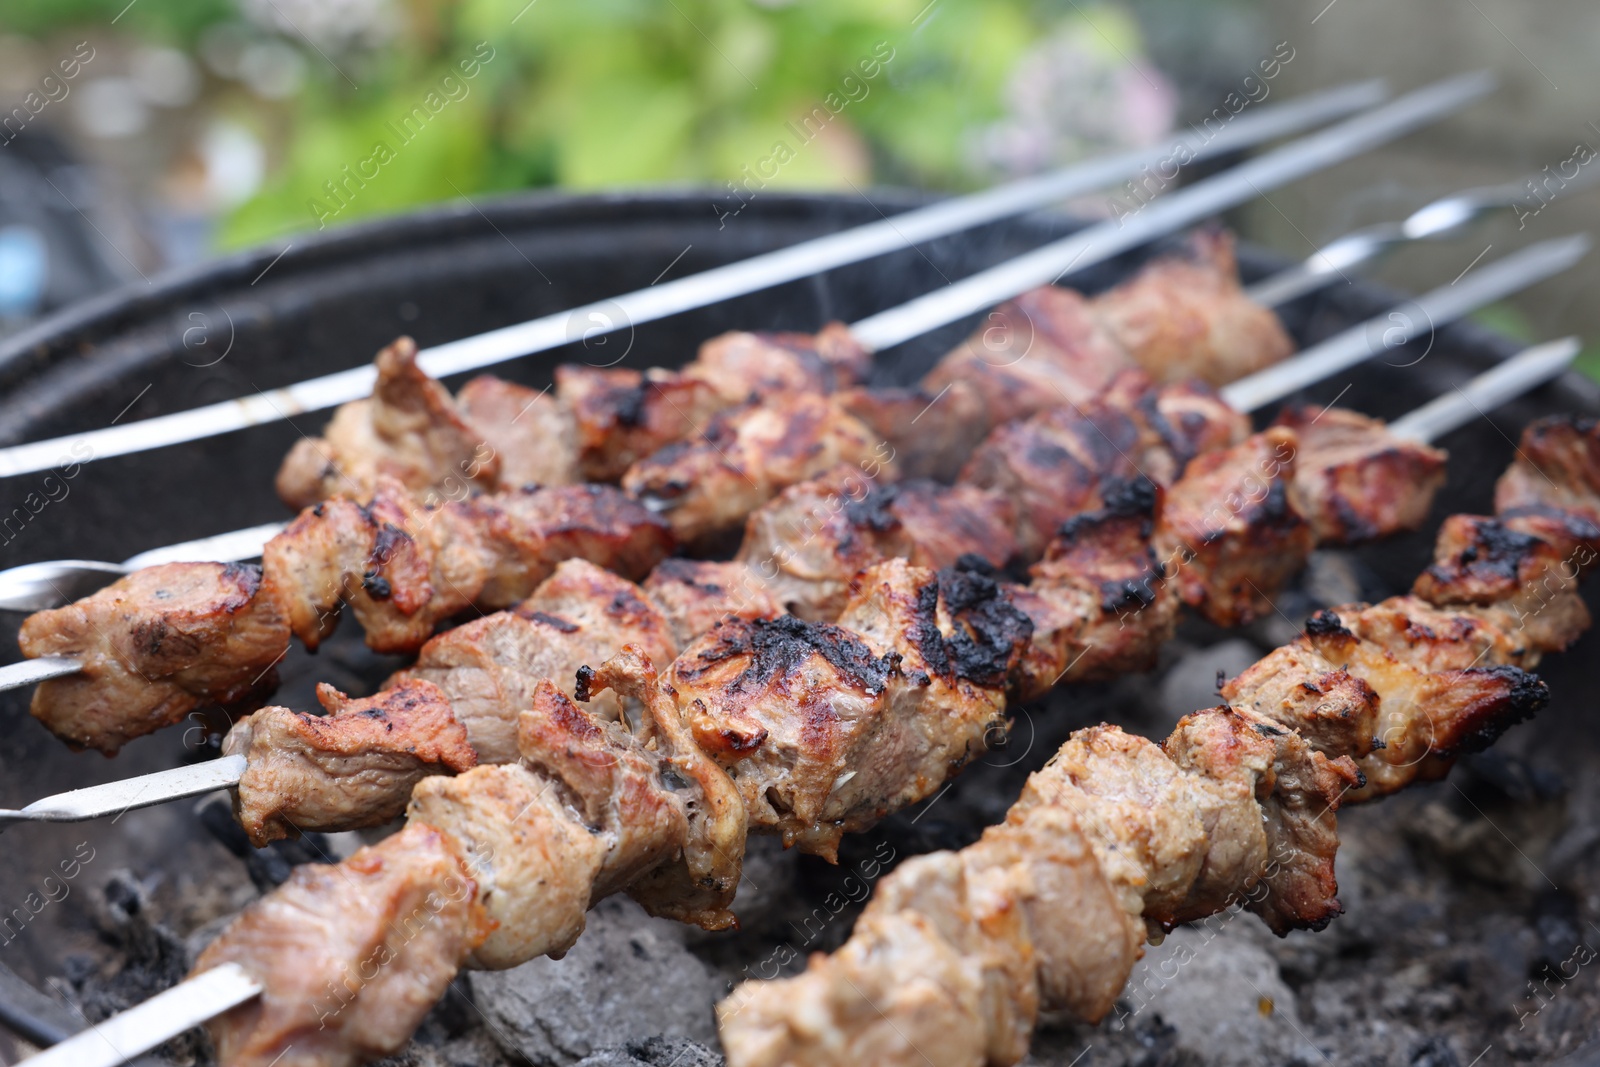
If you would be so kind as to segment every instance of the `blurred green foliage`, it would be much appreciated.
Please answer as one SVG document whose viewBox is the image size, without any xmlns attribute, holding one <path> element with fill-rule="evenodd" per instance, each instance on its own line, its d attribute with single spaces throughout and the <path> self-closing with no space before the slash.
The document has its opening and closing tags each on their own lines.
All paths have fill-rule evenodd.
<svg viewBox="0 0 1600 1067">
<path fill-rule="evenodd" d="M 998 112 L 1006 73 L 1039 30 L 1027 5 L 1011 0 L 941 0 L 918 22 L 927 0 L 815 0 L 766 8 L 746 0 L 469 0 L 453 5 L 412 4 L 408 26 L 389 49 L 349 61 L 358 90 L 323 62 L 297 101 L 292 140 L 268 188 L 226 221 L 223 243 L 246 244 L 310 222 L 312 200 L 333 208 L 326 186 L 384 142 L 399 157 L 336 213 L 339 220 L 459 195 L 553 184 L 582 189 L 650 183 L 744 181 L 784 143 L 794 152 L 770 178 L 757 173 L 757 186 L 841 187 L 872 178 L 946 185 L 972 179 L 963 161 L 967 131 Z M 467 91 L 402 148 L 391 128 L 482 43 L 493 51 Z M 822 137 L 805 144 L 785 125 L 824 103 L 830 93 L 845 104 Z"/>
<path fill-rule="evenodd" d="M 878 182 L 960 189 L 993 179 L 978 146 L 983 130 L 1007 111 L 1008 84 L 1023 54 L 1068 24 L 1096 55 L 1116 67 L 1143 53 L 1138 26 L 1123 8 L 1062 0 L 133 0 L 0 0 L 0 31 L 40 37 L 56 32 L 113 33 L 204 54 L 216 31 L 293 46 L 304 60 L 304 79 L 283 100 L 252 92 L 212 65 L 203 106 L 213 115 L 246 127 L 266 146 L 266 183 L 219 222 L 218 242 L 229 248 L 438 200 L 547 185 L 584 189 L 663 183 L 738 184 L 743 195 L 768 187 L 847 188 Z M 341 41 L 317 32 L 341 21 L 372 22 Z M 408 138 L 395 128 L 409 114 L 423 130 Z M 487 56 L 467 79 L 460 64 Z"/>
</svg>

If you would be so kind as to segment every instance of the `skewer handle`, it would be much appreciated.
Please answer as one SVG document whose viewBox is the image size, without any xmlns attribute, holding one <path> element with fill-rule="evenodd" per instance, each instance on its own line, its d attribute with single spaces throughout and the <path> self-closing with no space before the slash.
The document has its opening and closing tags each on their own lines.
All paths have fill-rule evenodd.
<svg viewBox="0 0 1600 1067">
<path fill-rule="evenodd" d="M 1506 402 L 1556 377 L 1570 366 L 1583 347 L 1579 337 L 1568 337 L 1529 348 L 1391 423 L 1389 429 L 1398 436 L 1432 442 Z"/>
<path fill-rule="evenodd" d="M 244 755 L 236 754 L 201 763 L 66 792 L 43 798 L 19 810 L 0 810 L 0 829 L 15 822 L 77 822 L 120 813 L 138 807 L 145 807 L 237 785 L 248 764 Z"/>
<path fill-rule="evenodd" d="M 40 1053 L 21 1062 L 29 1067 L 115 1067 L 262 993 L 262 986 L 236 963 L 227 963 L 195 976 L 137 1006 L 105 1020 Z"/>
</svg>

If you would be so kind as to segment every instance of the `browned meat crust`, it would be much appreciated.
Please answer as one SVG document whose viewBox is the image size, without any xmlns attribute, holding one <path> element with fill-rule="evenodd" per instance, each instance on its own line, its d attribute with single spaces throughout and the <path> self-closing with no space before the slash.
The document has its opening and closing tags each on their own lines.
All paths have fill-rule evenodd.
<svg viewBox="0 0 1600 1067">
<path fill-rule="evenodd" d="M 409 490 L 453 489 L 458 496 L 473 487 L 492 488 L 496 483 L 500 462 L 492 449 L 484 445 L 483 435 L 465 419 L 446 389 L 416 366 L 416 344 L 404 336 L 380 352 L 376 360 L 378 380 L 371 398 L 340 406 L 320 438 L 302 438 L 287 456 L 277 478 L 278 495 L 292 508 L 305 508 L 337 493 L 361 495 L 371 492 L 379 476 L 390 477 Z"/>
<path fill-rule="evenodd" d="M 1273 312 L 1248 300 L 1239 283 L 1232 235 L 1216 229 L 1199 231 L 1193 236 L 1187 255 L 1160 258 L 1147 265 L 1133 279 L 1093 299 L 1093 312 L 1137 365 L 1165 383 L 1197 378 L 1219 386 L 1282 360 L 1294 351 L 1293 343 Z"/>
<path fill-rule="evenodd" d="M 621 483 L 630 494 L 665 513 L 677 538 L 686 545 L 708 544 L 738 528 L 754 510 L 787 488 L 819 475 L 841 463 L 855 465 L 870 477 L 893 480 L 897 473 L 893 450 L 833 399 L 811 392 L 772 397 L 764 403 L 725 412 L 713 420 L 700 439 L 671 446 L 630 468 Z"/>
<path fill-rule="evenodd" d="M 678 651 L 666 618 L 638 586 L 583 561 L 567 561 L 512 612 L 502 612 L 469 622 L 438 635 L 422 647 L 415 665 L 392 676 L 389 687 L 420 680 L 438 685 L 464 726 L 481 763 L 507 763 L 518 759 L 517 720 L 547 680 L 569 695 L 576 691 L 578 670 L 604 661 L 631 644 L 653 659 L 668 663 Z M 604 721 L 622 719 L 624 707 L 613 695 L 597 696 L 590 710 Z"/>
<path fill-rule="evenodd" d="M 241 702 L 276 685 L 274 666 L 288 648 L 289 624 L 279 600 L 254 565 L 201 563 L 163 565 L 140 570 L 73 604 L 31 615 L 20 628 L 19 643 L 25 657 L 76 656 L 85 664 L 79 673 L 39 683 L 32 698 L 31 713 L 56 735 L 74 746 L 94 748 L 110 756 L 128 741 L 178 721 L 200 706 Z"/>
<path fill-rule="evenodd" d="M 1228 407 L 1208 388 L 1197 385 L 1155 387 L 1143 372 L 1117 374 L 1098 398 L 1082 405 L 1051 407 L 1029 418 L 1002 425 L 987 437 L 962 472 L 963 481 L 997 490 L 1010 498 L 1019 518 L 1018 537 L 1023 558 L 1036 559 L 1064 521 L 1099 507 L 1102 483 L 1141 476 L 1165 486 L 1182 477 L 1194 457 L 1241 443 L 1249 432 L 1249 419 Z"/>
<path fill-rule="evenodd" d="M 1297 441 L 1291 430 L 1274 427 L 1229 449 L 1205 453 L 1190 464 L 1183 478 L 1168 491 L 1155 539 L 1173 572 L 1179 596 L 1210 620 L 1226 626 L 1239 625 L 1274 610 L 1270 595 L 1303 566 L 1314 544 L 1295 480 Z"/>
<path fill-rule="evenodd" d="M 402 815 L 414 785 L 426 776 L 462 772 L 476 765 L 476 757 L 443 692 L 429 682 L 412 681 L 365 699 L 353 700 L 325 683 L 316 691 L 326 715 L 297 712 L 281 706 L 268 707 L 238 721 L 224 739 L 223 755 L 243 754 L 249 762 L 236 790 L 235 813 L 256 847 L 306 831 L 342 831 L 380 825 Z"/>
<path fill-rule="evenodd" d="M 1021 699 L 1037 698 L 1065 680 L 1088 681 L 1151 668 L 1159 649 L 1175 631 L 1180 601 L 1151 540 L 1156 516 L 1160 511 L 1161 491 L 1147 480 L 1138 478 L 1105 487 L 1106 507 L 1066 522 L 1040 562 L 1030 569 L 1030 585 L 1013 590 L 1014 600 L 1033 622 L 1033 638 L 1019 671 L 1017 687 Z"/>
<path fill-rule="evenodd" d="M 1446 453 L 1422 443 L 1394 436 L 1382 422 L 1346 409 L 1301 405 L 1286 408 L 1274 423 L 1294 430 L 1298 443 L 1295 479 L 1305 511 L 1318 543 L 1355 543 L 1403 530 L 1419 529 L 1426 519 L 1436 494 L 1446 480 Z"/>
<path fill-rule="evenodd" d="M 235 962 L 265 986 L 265 993 L 207 1024 L 221 1062 L 240 1067 L 349 1067 L 398 1052 L 489 929 L 474 884 L 453 841 L 418 821 L 374 847 L 364 848 L 337 866 L 307 864 L 297 867 L 286 884 L 251 906 L 200 954 L 195 966 L 200 970 Z"/>
<path fill-rule="evenodd" d="M 671 624 L 674 637 L 680 647 L 685 647 L 729 615 L 750 618 L 768 618 L 782 613 L 783 609 L 772 597 L 767 579 L 758 571 L 739 561 L 722 562 L 679 559 L 668 559 L 659 564 L 643 584 L 645 590 L 660 606 Z"/>
<path fill-rule="evenodd" d="M 347 603 L 366 632 L 369 646 L 384 652 L 413 652 L 431 637 L 437 625 L 471 607 L 490 612 L 521 601 L 564 560 L 585 559 L 622 574 L 641 577 L 671 550 L 672 538 L 664 522 L 613 489 L 594 485 L 513 491 L 425 508 L 396 484 L 381 480 L 368 505 L 339 497 L 305 511 L 265 548 L 264 565 L 271 585 L 288 610 L 294 634 L 313 648 L 336 626 L 340 608 Z"/>
<path fill-rule="evenodd" d="M 992 581 L 951 573 L 945 576 L 892 559 L 866 571 L 837 625 L 804 622 L 794 617 L 726 620 L 686 650 L 665 675 L 701 748 L 726 767 L 744 798 L 751 826 L 830 857 L 842 833 L 868 827 L 885 813 L 928 793 L 956 766 L 982 750 L 985 732 L 1001 721 L 1005 685 L 1027 636 L 1028 622 Z"/>
<path fill-rule="evenodd" d="M 543 485 L 564 485 L 581 481 L 572 414 L 546 390 L 535 390 L 485 374 L 468 381 L 455 398 L 462 415 L 499 463 L 495 487 L 517 489 Z M 448 499 L 460 499 L 465 493 L 453 492 L 449 483 L 432 486 Z"/>
<path fill-rule="evenodd" d="M 1004 495 L 964 483 L 948 487 L 920 479 L 894 484 L 878 484 L 852 466 L 842 465 L 788 489 L 750 515 L 737 561 L 749 569 L 749 580 L 740 586 L 760 585 L 781 608 L 810 621 L 834 621 L 851 595 L 856 576 L 878 561 L 899 558 L 921 567 L 940 570 L 970 555 L 999 568 L 1019 553 L 1012 532 L 1012 506 Z"/>
<path fill-rule="evenodd" d="M 575 428 L 579 468 L 585 480 L 616 482 L 633 464 L 672 444 L 703 431 L 714 415 L 730 405 L 711 382 L 677 372 L 563 365 L 555 372 L 558 399 L 571 414 Z"/>
<path fill-rule="evenodd" d="M 922 389 L 932 396 L 960 382 L 976 390 L 984 403 L 986 429 L 1057 406 L 1086 404 L 1098 394 L 1118 371 L 1133 367 L 1123 347 L 1105 327 L 1088 299 L 1070 289 L 1048 286 L 1033 290 L 989 313 L 970 339 L 947 355 L 923 380 Z"/>
</svg>

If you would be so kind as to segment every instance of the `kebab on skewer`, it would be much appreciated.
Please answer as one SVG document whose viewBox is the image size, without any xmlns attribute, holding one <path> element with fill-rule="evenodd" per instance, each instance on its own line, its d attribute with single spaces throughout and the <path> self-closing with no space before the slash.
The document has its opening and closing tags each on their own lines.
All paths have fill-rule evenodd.
<svg viewBox="0 0 1600 1067">
<path fill-rule="evenodd" d="M 1389 427 L 1338 409 L 1288 409 L 1283 419 L 1305 426 L 1298 451 L 1294 434 L 1278 428 L 1252 438 L 1164 493 L 1146 480 L 1107 475 L 1100 514 L 1067 522 L 1049 559 L 1033 567 L 1034 587 L 1012 587 L 1011 596 L 1029 616 L 1046 663 L 1058 658 L 1060 682 L 1141 669 L 1169 634 L 1179 599 L 1226 624 L 1245 618 L 1304 562 L 1317 529 L 1334 541 L 1402 528 L 1415 516 L 1389 506 L 1398 496 L 1431 497 L 1437 479 L 1410 477 L 1421 460 L 1443 459 L 1421 442 L 1559 372 L 1577 351 L 1572 341 L 1532 349 Z M 742 555 L 730 563 L 667 560 L 641 588 L 577 560 L 565 562 L 515 610 L 481 618 L 428 641 L 415 667 L 395 679 L 438 681 L 480 760 L 499 763 L 516 758 L 513 719 L 544 678 L 571 694 L 573 671 L 633 641 L 663 663 L 727 615 L 768 618 L 786 609 L 807 621 L 832 621 L 844 606 L 860 571 L 895 556 L 932 570 L 958 563 L 991 571 L 1013 554 L 1010 511 L 981 491 L 917 481 L 877 487 L 854 470 L 789 490 L 751 518 Z M 254 757 L 195 769 L 211 788 L 238 784 L 247 827 L 260 844 L 269 823 L 280 837 L 298 824 L 312 830 L 344 829 L 345 797 L 324 808 L 313 790 L 299 790 L 312 812 L 261 815 L 271 804 L 250 802 L 260 784 L 295 775 L 266 768 L 266 758 L 281 748 L 292 767 L 309 758 L 316 774 L 367 775 L 362 728 L 346 739 L 327 723 L 275 707 L 257 736 L 235 729 L 224 748 Z M 430 741 L 411 747 L 408 730 L 385 725 L 371 758 L 403 775 L 457 767 Z M 425 731 L 452 714 L 431 689 L 394 707 Z M 165 772 L 139 791 L 140 803 L 158 803 L 193 791 L 187 777 Z M 354 705 L 332 689 L 320 694 L 329 713 L 354 708 L 381 720 L 390 704 L 376 699 Z M 403 778 L 388 807 L 360 802 L 370 822 L 398 812 L 409 780 Z M 153 612 L 133 623 L 135 633 L 159 629 L 162 620 Z M 1116 633 L 1094 621 L 1108 604 L 1117 610 Z M 130 598 L 107 594 L 99 604 L 126 613 Z M 1147 587 L 1154 574 L 1174 595 L 1157 598 Z M 92 598 L 66 618 L 94 617 Z M 1141 613 L 1131 630 L 1126 618 L 1160 599 L 1161 608 Z M 49 797 L 27 810 L 58 810 Z M 106 631 L 117 624 L 104 619 L 89 628 Z M 56 617 L 41 614 L 38 630 Z"/>
<path fill-rule="evenodd" d="M 1220 689 L 1227 705 L 1191 714 L 1159 745 L 1106 725 L 1078 732 L 1027 785 L 1005 821 L 970 848 L 911 859 L 883 881 L 847 944 L 794 979 L 745 984 L 718 1011 L 730 1067 L 796 1067 L 836 1063 L 1004 1065 L 1023 1059 L 1038 1013 L 1055 1010 L 1094 1023 L 1109 1013 L 1149 935 L 1242 903 L 1278 933 L 1320 927 L 1339 914 L 1334 865 L 1337 808 L 1444 775 L 1457 755 L 1489 745 L 1506 726 L 1545 703 L 1545 689 L 1526 669 L 1573 642 L 1591 622 L 1576 583 L 1600 556 L 1600 434 L 1593 420 L 1554 416 L 1530 425 L 1496 492 L 1496 517 L 1453 515 L 1440 529 L 1433 562 L 1406 596 L 1330 609 L 1313 616 L 1300 637 L 1266 656 Z"/>
<path fill-rule="evenodd" d="M 1457 753 L 1486 743 L 1543 704 L 1546 690 L 1525 668 L 1574 639 L 1589 620 L 1572 589 L 1600 541 L 1600 446 L 1594 427 L 1548 419 L 1524 435 L 1531 448 L 1573 460 L 1557 494 L 1533 486 L 1520 458 L 1501 486 L 1501 519 L 1455 517 L 1442 532 L 1437 560 L 1410 597 L 1319 613 L 1300 637 L 1228 684 L 1230 706 L 1190 716 L 1163 748 L 1105 726 L 1078 733 L 1032 784 L 1006 824 L 963 853 L 913 861 L 881 887 L 850 946 L 797 981 L 752 989 L 723 1008 L 725 1044 L 737 1064 L 896 1062 L 912 1053 L 899 1032 L 957 1064 L 1016 1062 L 1041 1004 L 1095 1018 L 1107 1011 L 1151 927 L 1196 919 L 1263 885 L 1252 905 L 1279 931 L 1336 916 L 1333 809 L 1349 793 L 1365 800 L 1444 773 Z M 587 690 L 619 689 L 645 707 L 638 730 L 601 722 L 547 686 L 518 720 L 523 762 L 424 779 L 414 790 L 408 829 L 331 870 L 306 871 L 249 909 L 202 954 L 196 969 L 237 962 L 265 988 L 262 996 L 211 1024 L 224 1063 L 348 1064 L 395 1051 L 460 965 L 505 966 L 570 945 L 597 895 L 657 862 L 635 895 L 652 912 L 724 928 L 744 832 L 766 830 L 821 852 L 852 819 L 869 820 L 926 789 L 953 737 L 967 734 L 966 751 L 981 750 L 983 721 L 1038 666 L 1002 590 L 975 598 L 955 587 L 974 575 L 933 574 L 896 560 L 868 571 L 839 626 L 729 619 L 657 676 L 643 655 L 629 648 L 584 680 Z M 394 932 L 395 917 L 433 895 L 427 947 Z M 407 978 L 404 1002 L 388 999 L 387 984 L 351 978 L 373 957 Z M 1514 635 L 1505 628 L 1554 577 L 1542 625 Z M 644 830 L 670 829 L 672 845 Z"/>
<path fill-rule="evenodd" d="M 382 651 L 416 652 L 439 623 L 473 605 L 484 611 L 507 607 L 528 595 L 561 558 L 588 558 L 637 577 L 663 556 L 667 542 L 658 519 L 604 487 L 567 487 L 509 495 L 525 507 L 508 515 L 507 494 L 491 494 L 430 509 L 410 509 L 405 491 L 385 481 L 365 507 L 339 497 L 309 509 L 266 547 L 261 573 L 233 564 L 171 564 L 137 573 L 76 604 L 30 616 L 19 635 L 28 657 L 72 654 L 85 664 L 81 672 L 40 683 L 32 703 L 35 716 L 69 742 L 110 752 L 134 737 L 179 720 L 203 700 L 226 702 L 265 688 L 293 633 L 314 649 L 336 623 L 344 601 L 366 629 L 368 644 Z M 1082 420 L 1083 457 L 1060 453 L 1053 475 L 1074 471 L 1072 493 L 1057 504 L 1024 485 L 1022 501 L 1001 491 L 914 481 L 899 487 L 877 487 L 829 518 L 826 500 L 871 484 L 865 473 L 844 467 L 816 484 L 801 485 L 750 521 L 745 546 L 733 564 L 677 562 L 653 586 L 673 611 L 680 642 L 705 630 L 727 607 L 707 588 L 748 589 L 751 576 L 771 585 L 778 606 L 814 619 L 831 620 L 856 573 L 873 559 L 906 552 L 915 561 L 942 567 L 973 551 L 998 568 L 1017 556 L 1009 530 L 1020 513 L 1038 527 L 1042 511 L 1056 524 L 1103 504 L 1101 485 L 1121 485 L 1149 470 L 1176 472 L 1184 460 L 1159 436 L 1110 450 L 1099 443 L 1116 414 Z M 1172 517 L 1161 533 L 1174 547 L 1196 541 L 1214 554 L 1228 539 L 1204 526 L 1219 487 L 1241 485 L 1254 471 L 1265 519 L 1251 528 L 1276 542 L 1237 549 L 1250 574 L 1226 603 L 1185 574 L 1185 599 L 1224 623 L 1245 620 L 1307 556 L 1311 532 L 1285 493 L 1299 443 L 1293 431 L 1279 429 L 1205 456 L 1172 488 Z M 1403 496 L 1422 503 L 1403 519 L 1419 520 L 1443 476 L 1443 454 L 1421 443 L 1394 439 L 1375 421 L 1342 412 L 1318 419 L 1305 462 L 1308 500 L 1327 512 L 1362 513 L 1367 505 L 1319 486 L 1344 468 L 1376 464 L 1386 470 L 1403 456 L 1412 464 Z M 1319 463 L 1315 451 L 1331 427 L 1354 427 L 1362 442 Z M 831 528 L 800 535 L 808 511 L 818 511 Z M 535 504 L 553 496 L 572 506 L 556 514 Z M 1261 565 L 1268 559 L 1282 564 L 1269 575 Z"/>
<path fill-rule="evenodd" d="M 1219 385 L 1282 359 L 1294 348 L 1272 311 L 1249 302 L 1239 285 L 1231 235 L 1205 230 L 1190 239 L 1188 255 L 1159 258 L 1128 282 L 1092 300 L 1053 285 L 1033 291 L 994 312 L 974 336 L 947 356 L 918 389 L 862 389 L 872 358 L 838 322 L 813 335 L 732 333 L 712 339 L 682 371 L 603 369 L 570 364 L 557 368 L 554 396 L 487 376 L 470 381 L 456 399 L 415 365 L 415 346 L 405 338 L 378 355 L 379 380 L 372 398 L 340 407 L 321 439 L 301 439 L 281 469 L 277 485 L 284 501 L 301 508 L 339 492 L 369 493 L 382 472 L 417 492 L 617 480 L 659 509 L 677 512 L 673 522 L 689 542 L 732 528 L 777 491 L 816 475 L 836 461 L 879 464 L 892 476 L 897 456 L 910 473 L 952 478 L 978 441 L 1003 422 L 1061 404 L 1088 403 L 1122 370 L 1144 366 L 1160 385 L 1193 378 Z M 937 418 L 921 419 L 935 399 L 942 405 Z M 713 500 L 714 514 L 695 518 Z"/>
<path fill-rule="evenodd" d="M 161 646 L 138 634 L 115 650 L 123 658 L 99 661 L 125 673 L 140 671 L 139 656 L 145 657 L 150 674 L 162 684 L 152 687 L 146 705 L 152 729 L 202 702 L 208 687 L 231 699 L 262 684 L 284 645 L 245 641 L 252 631 L 251 590 L 261 586 L 253 572 L 215 568 L 197 579 L 198 601 L 177 603 L 174 620 L 184 639 Z M 451 611 L 470 605 L 479 593 L 499 588 L 484 567 L 504 557 L 532 551 L 538 557 L 546 547 L 538 531 L 531 537 L 503 524 L 500 512 L 518 513 L 520 507 L 479 508 L 473 518 L 490 523 L 488 540 L 473 536 L 465 575 L 435 572 L 435 564 L 464 563 L 449 552 L 421 561 L 410 551 L 403 553 L 422 592 L 421 596 L 385 598 L 393 583 L 377 572 L 370 555 L 355 554 L 345 562 L 358 568 L 341 570 L 323 558 L 312 561 L 311 572 L 332 571 L 326 576 L 336 580 L 318 590 L 301 590 L 308 603 L 325 603 L 329 610 L 299 610 L 304 631 L 314 636 L 332 618 L 331 609 L 343 601 L 345 592 L 358 601 L 368 591 L 374 600 L 392 599 L 401 616 L 423 615 L 424 625 L 402 623 L 395 628 L 414 642 L 423 640 L 441 614 L 422 611 L 432 600 L 429 582 L 436 577 L 454 589 L 441 602 L 455 601 Z M 1587 243 L 1579 237 L 1534 245 L 1474 273 L 1466 282 L 1445 287 L 1419 298 L 1417 321 L 1444 322 L 1566 267 L 1584 252 Z M 1289 360 L 1227 387 L 1223 393 L 1252 409 L 1375 354 L 1362 326 L 1356 326 Z M 1173 420 L 1158 399 L 1145 405 L 1130 430 L 1134 438 L 1157 439 L 1176 457 L 1186 457 L 1188 447 L 1177 427 L 1203 441 L 1210 424 L 1194 417 L 1210 408 L 1223 416 L 1219 425 L 1241 424 L 1223 408 L 1202 398 L 1197 405 L 1181 385 Z M 50 655 L 0 671 L 7 687 L 80 673 L 87 664 L 83 658 L 70 655 Z M 238 637 L 246 660 L 252 650 L 265 652 L 264 657 L 230 673 L 209 662 L 206 644 Z M 378 525 L 367 510 L 361 512 L 372 546 L 411 547 L 415 544 L 396 537 L 394 524 Z M 472 501 L 454 501 L 447 505 L 405 501 L 402 511 L 429 516 L 454 506 L 472 512 Z M 48 635 L 40 651 L 71 652 Z M 1030 517 L 1025 523 L 1038 535 L 1051 525 Z M 1033 504 L 1047 508 L 1056 506 L 1049 495 L 1036 495 Z M 278 625 L 268 611 L 265 626 L 254 629 L 271 633 Z M 1054 454 L 1069 458 L 1072 451 L 1050 441 Z M 91 636 L 81 632 L 76 645 L 93 644 Z M 673 509 L 675 515 L 693 518 L 694 510 Z M 1385 332 L 1385 345 L 1394 341 L 1396 330 Z M 1050 426 L 1050 434 L 1060 440 L 1061 427 Z M 1401 329 L 1398 335 L 1409 337 L 1416 329 Z M 379 638 L 388 636 L 388 628 L 379 626 Z M 360 578 L 361 590 L 355 590 L 352 578 Z M 1104 428 L 1096 425 L 1093 434 L 1104 435 Z M 559 496 L 560 488 L 543 491 Z M 1073 470 L 1064 465 L 1056 475 Z M 378 579 L 366 590 L 369 578 Z"/>
</svg>

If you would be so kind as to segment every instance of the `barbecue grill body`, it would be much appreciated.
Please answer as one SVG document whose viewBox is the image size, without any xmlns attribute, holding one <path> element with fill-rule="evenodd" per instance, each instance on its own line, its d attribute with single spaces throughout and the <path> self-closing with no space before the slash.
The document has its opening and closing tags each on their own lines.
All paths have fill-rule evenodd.
<svg viewBox="0 0 1600 1067">
<path fill-rule="evenodd" d="M 364 363 L 398 334 L 409 333 L 426 346 L 558 311 L 889 215 L 927 202 L 917 194 L 883 191 L 864 197 L 761 194 L 731 217 L 717 192 L 685 192 L 583 196 L 524 195 L 303 235 L 74 306 L 0 345 L 0 444 L 52 437 L 227 399 Z M 68 448 L 57 472 L 0 481 L 0 566 L 57 558 L 121 559 L 139 550 L 285 517 L 271 490 L 277 463 L 294 441 L 321 429 L 326 411 L 206 441 L 92 464 Z M 680 365 L 709 337 L 731 328 L 812 330 L 830 319 L 853 321 L 1066 234 L 1081 223 L 1065 216 L 1041 212 L 657 322 L 584 339 L 594 324 L 574 319 L 570 346 L 491 369 L 538 388 L 562 361 L 642 367 Z M 120 867 L 164 882 L 158 893 L 204 892 L 212 883 L 243 884 L 242 866 L 199 826 L 190 803 L 179 803 L 94 825 L 18 828 L 5 836 L 0 878 L 0 912 L 29 911 L 26 922 L 0 934 L 9 949 L 0 960 L 35 982 L 64 972 L 71 954 L 105 955 L 90 922 L 93 893 Z M 26 716 L 27 690 L 0 695 L 0 806 L 200 758 L 201 723 L 141 739 L 114 761 L 67 751 Z M 1516 350 L 1515 343 L 1471 325 L 1456 325 L 1312 391 L 1371 414 L 1397 416 Z M 297 650 L 283 663 L 283 702 L 307 706 L 317 679 L 364 693 L 399 663 L 367 653 L 348 626 L 317 658 Z M 1510 440 L 1485 421 L 1449 436 L 1451 482 L 1436 504 L 1437 515 L 1490 507 L 1492 478 L 1512 456 Z M 1399 294 L 1359 283 L 1293 305 L 1284 316 L 1302 345 L 1392 307 Z M 1600 390 L 1571 374 L 1495 414 L 1508 435 L 1540 413 L 1558 410 L 1600 414 Z M 975 317 L 878 356 L 877 384 L 911 384 L 975 324 Z M 1425 564 L 1432 530 L 1361 554 L 1380 583 L 1398 590 Z M 1570 720 L 1561 710 L 1580 705 L 1585 669 L 1581 652 L 1547 665 L 1557 703 L 1532 731 Z M 1074 284 L 1094 291 L 1124 277 L 1144 258 L 1141 252 L 1073 277 Z M 1246 247 L 1240 257 L 1246 279 L 1256 279 L 1287 262 Z M 18 616 L 3 616 L 1 637 L 14 649 Z M 61 865 L 77 855 L 79 874 L 63 883 Z M 43 890 L 51 877 L 68 891 L 58 902 Z M 30 896 L 49 902 L 35 914 L 26 906 Z"/>
</svg>

